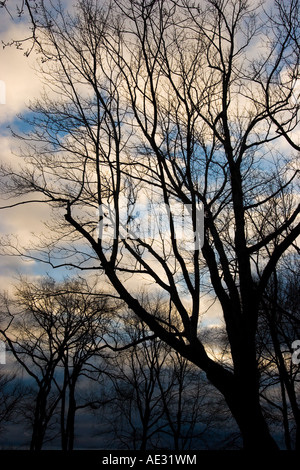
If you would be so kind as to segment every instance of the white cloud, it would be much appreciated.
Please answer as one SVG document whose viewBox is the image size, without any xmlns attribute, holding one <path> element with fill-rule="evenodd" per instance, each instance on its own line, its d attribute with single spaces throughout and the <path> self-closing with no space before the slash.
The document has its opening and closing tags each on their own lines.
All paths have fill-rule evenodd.
<svg viewBox="0 0 300 470">
<path fill-rule="evenodd" d="M 25 110 L 29 100 L 37 97 L 42 87 L 36 74 L 33 66 L 37 58 L 34 52 L 27 57 L 24 55 L 24 51 L 18 49 L 13 45 L 0 49 L 0 79 L 5 85 L 5 104 L 0 104 L 0 123 L 2 124 L 14 119 L 17 114 Z M 1 34 L 1 41 L 8 42 L 13 38 L 26 37 L 28 34 L 28 29 L 22 25 L 13 25 L 12 28 Z"/>
<path fill-rule="evenodd" d="M 17 114 L 25 112 L 29 101 L 37 97 L 41 91 L 42 86 L 34 70 L 34 65 L 37 59 L 36 53 L 32 52 L 27 58 L 24 54 L 30 43 L 26 42 L 23 50 L 17 49 L 15 45 L 0 48 L 0 93 L 0 164 L 10 164 L 14 167 L 19 164 L 19 159 L 14 155 L 20 145 L 12 136 L 7 126 L 15 124 Z M 25 245 L 29 240 L 32 232 L 39 233 L 42 229 L 43 207 L 31 206 L 18 207 L 8 210 L 0 210 L 0 232 L 2 236 L 13 234 L 19 236 Z M 1 10 L 0 19 L 0 41 L 5 44 L 9 43 L 14 39 L 30 37 L 30 30 L 25 21 L 18 21 L 14 2 L 10 2 L 10 12 L 14 16 L 13 20 L 5 10 Z M 0 276 L 2 289 L 10 287 L 19 272 L 29 273 L 36 268 L 34 263 L 26 263 L 19 257 L 13 257 L 1 256 L 1 265 Z M 4 206 L 12 201 L 1 200 L 0 206 Z"/>
</svg>

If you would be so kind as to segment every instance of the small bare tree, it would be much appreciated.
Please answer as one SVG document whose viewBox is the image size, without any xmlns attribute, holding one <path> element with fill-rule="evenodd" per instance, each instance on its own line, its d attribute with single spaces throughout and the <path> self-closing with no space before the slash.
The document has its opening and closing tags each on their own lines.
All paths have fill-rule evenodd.
<svg viewBox="0 0 300 470">
<path fill-rule="evenodd" d="M 293 253 L 289 253 L 274 272 L 262 303 L 259 322 L 258 343 L 261 349 L 260 356 L 262 389 L 261 393 L 267 403 L 280 413 L 280 424 L 283 428 L 286 448 L 290 450 L 299 448 L 300 417 L 299 412 L 300 406 L 298 397 L 299 391 L 299 365 L 298 360 L 294 361 L 293 356 L 294 352 L 293 345 L 295 340 L 297 341 L 300 335 L 299 296 L 299 269 L 297 259 Z M 271 390 L 275 391 L 273 398 Z"/>
<path fill-rule="evenodd" d="M 37 389 L 34 402 L 34 412 L 32 428 L 31 450 L 41 450 L 49 423 L 60 403 L 60 431 L 63 450 L 73 450 L 74 434 L 75 413 L 78 408 L 75 393 L 78 380 L 83 373 L 87 377 L 95 372 L 100 375 L 99 367 L 96 363 L 96 355 L 100 354 L 100 350 L 106 347 L 105 335 L 110 311 L 107 297 L 91 291 L 84 279 L 78 279 L 74 281 L 65 281 L 60 284 L 47 277 L 38 284 L 29 283 L 23 280 L 17 289 L 16 297 L 12 299 L 5 299 L 6 309 L 5 313 L 8 323 L 1 331 L 15 358 L 33 380 Z"/>
<path fill-rule="evenodd" d="M 0 371 L 0 403 L 1 401 L 0 410 L 0 434 L 3 434 L 5 431 L 5 427 L 8 423 L 12 422 L 13 423 L 18 422 L 18 416 L 21 404 L 28 391 L 22 385 L 20 380 L 18 380 L 17 375 L 13 373 L 5 371 Z"/>
<path fill-rule="evenodd" d="M 110 374 L 112 382 L 112 393 L 114 398 L 108 409 L 109 416 L 113 415 L 114 419 L 110 421 L 112 429 L 114 435 L 113 440 L 117 440 L 125 448 L 144 451 L 158 447 L 159 435 L 162 426 L 162 418 L 164 414 L 161 398 L 161 393 L 158 386 L 158 377 L 161 372 L 166 355 L 162 350 L 162 342 L 158 339 L 151 339 L 153 340 L 143 341 L 140 345 L 136 345 L 115 357 L 115 361 Z"/>
<path fill-rule="evenodd" d="M 108 395 L 112 401 L 103 407 L 103 415 L 107 417 L 108 428 L 107 433 L 108 445 L 119 443 L 123 448 L 145 450 L 170 448 L 181 451 L 197 447 L 209 448 L 208 435 L 213 436 L 216 428 L 222 421 L 222 414 L 226 415 L 226 406 L 220 404 L 216 394 L 199 369 L 175 352 L 158 338 L 152 335 L 147 326 L 141 322 L 129 312 L 120 314 L 123 326 L 119 334 L 119 352 L 108 358 Z M 161 299 L 141 295 L 140 300 L 142 304 L 162 319 L 168 317 L 166 303 Z M 124 346 L 122 351 L 122 341 Z"/>
</svg>

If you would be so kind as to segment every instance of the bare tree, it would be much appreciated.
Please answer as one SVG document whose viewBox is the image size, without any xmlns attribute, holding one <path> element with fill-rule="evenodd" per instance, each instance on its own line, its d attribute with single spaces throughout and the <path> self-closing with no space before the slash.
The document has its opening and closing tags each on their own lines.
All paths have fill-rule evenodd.
<svg viewBox="0 0 300 470">
<path fill-rule="evenodd" d="M 167 425 L 163 430 L 166 435 L 170 436 L 173 442 L 173 448 L 178 451 L 188 450 L 192 450 L 196 448 L 204 449 L 221 448 L 226 440 L 230 439 L 235 429 L 228 427 L 227 436 L 225 431 L 220 443 L 216 434 L 216 430 L 223 425 L 225 419 L 230 419 L 230 414 L 224 402 L 220 398 L 216 392 L 208 382 L 201 371 L 188 361 L 177 353 L 172 352 L 169 356 L 168 366 L 165 372 L 168 378 L 162 376 L 162 380 L 158 380 L 162 391 L 167 386 L 168 393 L 162 394 L 162 398 L 164 405 L 164 415 Z"/>
<path fill-rule="evenodd" d="M 32 435 L 30 447 L 31 450 L 40 450 L 42 447 L 46 430 L 49 422 L 55 410 L 59 400 L 58 396 L 52 393 L 52 385 L 55 371 L 58 364 L 61 359 L 61 353 L 57 347 L 50 342 L 52 338 L 44 334 L 48 331 L 52 332 L 52 326 L 53 316 L 48 318 L 47 313 L 45 316 L 46 308 L 44 311 L 44 327 L 41 333 L 40 326 L 42 319 L 35 318 L 36 313 L 38 317 L 39 305 L 34 306 L 34 301 L 30 304 L 30 297 L 24 292 L 23 302 L 21 299 L 21 310 L 14 312 L 11 311 L 12 306 L 9 300 L 5 298 L 5 314 L 10 317 L 8 325 L 3 329 L 1 329 L 1 333 L 12 352 L 14 356 L 24 369 L 34 380 L 37 386 L 32 422 Z M 11 337 L 8 331 L 13 323 L 14 333 Z M 27 298 L 29 305 L 24 306 L 24 298 Z"/>
<path fill-rule="evenodd" d="M 158 386 L 158 378 L 166 361 L 167 352 L 163 350 L 162 343 L 158 338 L 145 340 L 122 353 L 117 354 L 114 358 L 110 375 L 112 383 L 112 395 L 114 399 L 108 409 L 109 418 L 114 436 L 113 440 L 117 439 L 122 446 L 129 449 L 142 450 L 157 448 L 164 412 L 160 390 Z M 135 342 L 138 334 L 147 335 L 144 327 L 131 322 L 135 330 L 130 342 Z M 113 414 L 113 420 L 110 419 Z"/>
<path fill-rule="evenodd" d="M 223 395 L 241 431 L 245 448 L 277 448 L 266 423 L 260 403 L 256 337 L 259 306 L 277 262 L 299 236 L 300 225 L 297 221 L 300 210 L 296 195 L 298 143 L 292 133 L 299 125 L 299 110 L 294 90 L 299 80 L 299 29 L 298 0 L 275 2 L 273 11 L 266 11 L 261 4 L 240 0 L 209 0 L 197 2 L 163 0 L 151 1 L 122 0 L 105 4 L 89 0 L 79 1 L 72 15 L 63 11 L 60 3 L 48 7 L 43 1 L 35 19 L 39 34 L 39 46 L 44 58 L 41 70 L 50 92 L 30 105 L 27 123 L 33 130 L 22 137 L 24 166 L 20 173 L 6 167 L 2 171 L 4 190 L 8 197 L 34 193 L 40 196 L 32 201 L 48 203 L 56 212 L 52 240 L 26 254 L 35 259 L 42 258 L 53 266 L 72 266 L 80 270 L 101 270 L 128 307 L 163 341 L 206 373 L 208 379 Z M 204 289 L 216 295 L 220 303 L 230 347 L 231 365 L 211 358 L 199 337 L 200 313 L 200 280 Z M 135 288 L 141 279 L 162 292 L 171 306 L 167 322 L 148 311 L 139 301 Z M 153 233 L 146 229 L 146 215 L 136 210 L 138 203 L 146 200 L 152 217 L 155 209 L 163 223 Z M 185 237 L 178 238 L 178 208 L 187 209 L 189 216 L 184 219 Z M 277 212 L 287 190 L 290 196 L 289 205 Z M 205 215 L 202 232 L 198 222 L 203 211 Z M 24 253 L 17 246 L 14 254 Z"/>
<path fill-rule="evenodd" d="M 101 352 L 108 346 L 105 338 L 110 336 L 111 312 L 116 313 L 118 307 L 117 303 L 112 304 L 111 299 L 94 290 L 84 281 L 77 280 L 66 283 L 59 287 L 52 293 L 55 297 L 64 318 L 60 318 L 61 326 L 64 330 L 64 335 L 68 336 L 66 345 L 61 362 L 61 382 L 55 381 L 60 393 L 60 430 L 62 446 L 62 450 L 73 450 L 75 433 L 75 415 L 79 409 L 95 406 L 99 400 L 95 400 L 88 394 L 80 397 L 77 389 L 81 382 L 98 381 L 105 366 L 101 364 Z"/>
<path fill-rule="evenodd" d="M 5 426 L 10 422 L 17 422 L 18 420 L 17 416 L 20 409 L 20 404 L 23 400 L 26 395 L 27 391 L 22 385 L 14 373 L 9 373 L 6 371 L 1 371 L 0 376 L 0 398 L 1 402 L 0 409 L 0 432 L 1 434 L 5 432 Z"/>
<path fill-rule="evenodd" d="M 34 412 L 32 428 L 31 450 L 40 450 L 43 444 L 48 425 L 60 405 L 60 432 L 63 450 L 73 450 L 74 436 L 75 414 L 80 405 L 76 403 L 75 391 L 79 379 L 82 374 L 87 378 L 96 372 L 98 377 L 100 373 L 99 366 L 92 361 L 106 345 L 105 336 L 109 313 L 108 298 L 101 296 L 99 292 L 91 292 L 83 278 L 75 281 L 64 281 L 61 285 L 50 278 L 46 278 L 38 284 L 33 284 L 23 280 L 17 290 L 16 299 L 4 299 L 5 303 L 7 323 L 6 327 L 1 327 L 1 332 L 16 359 L 33 380 L 37 388 L 34 403 Z"/>
<path fill-rule="evenodd" d="M 114 354 L 109 360 L 110 365 L 108 369 L 111 386 L 107 385 L 111 401 L 103 412 L 107 419 L 109 429 L 107 433 L 114 445 L 118 443 L 126 448 L 145 450 L 167 448 L 172 448 L 176 450 L 184 450 L 195 447 L 195 441 L 200 447 L 205 448 L 205 435 L 219 419 L 219 413 L 215 416 L 216 409 L 213 394 L 204 378 L 200 378 L 200 371 L 174 352 L 158 338 L 152 337 L 146 325 L 140 322 L 129 313 L 124 319 L 123 339 L 126 345 L 131 344 L 135 346 L 124 349 L 122 353 Z M 158 302 L 160 311 L 164 307 Z"/>
<path fill-rule="evenodd" d="M 298 398 L 299 388 L 299 364 L 293 362 L 293 344 L 299 337 L 300 320 L 299 315 L 299 270 L 295 254 L 289 252 L 274 272 L 262 303 L 259 323 L 260 327 L 258 333 L 261 350 L 260 356 L 262 388 L 261 393 L 267 403 L 272 405 L 274 409 L 280 412 L 280 423 L 284 428 L 285 444 L 288 450 L 299 448 L 299 402 Z"/>
</svg>

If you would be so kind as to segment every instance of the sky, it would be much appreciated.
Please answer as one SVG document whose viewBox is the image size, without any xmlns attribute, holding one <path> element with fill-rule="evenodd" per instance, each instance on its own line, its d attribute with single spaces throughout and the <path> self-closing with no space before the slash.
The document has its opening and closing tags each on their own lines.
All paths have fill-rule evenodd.
<svg viewBox="0 0 300 470">
<path fill-rule="evenodd" d="M 9 13 L 4 9 L 0 9 L 0 39 L 1 43 L 0 54 L 0 162 L 5 164 L 18 165 L 20 157 L 17 156 L 21 143 L 13 137 L 10 129 L 19 130 L 22 124 L 17 115 L 27 113 L 27 107 L 31 100 L 38 98 L 43 88 L 42 84 L 35 70 L 37 64 L 40 59 L 33 50 L 27 58 L 26 53 L 30 46 L 30 41 L 24 42 L 20 50 L 14 45 L 2 46 L 12 41 L 30 37 L 31 33 L 25 14 L 20 20 L 17 15 L 16 5 L 21 3 L 16 0 L 8 1 Z M 31 240 L 33 234 L 37 235 L 44 231 L 43 221 L 47 218 L 47 208 L 41 204 L 32 204 L 8 209 L 0 210 L 0 237 L 15 236 L 21 240 L 24 245 Z M 24 260 L 19 257 L 0 256 L 0 280 L 1 290 L 11 291 L 20 274 L 30 277 L 42 275 L 49 271 L 49 267 L 33 261 Z M 12 201 L 0 200 L 0 207 L 7 205 Z"/>
<path fill-rule="evenodd" d="M 19 125 L 17 115 L 26 111 L 26 107 L 29 101 L 37 96 L 40 91 L 41 87 L 33 68 L 35 58 L 33 53 L 28 58 L 24 54 L 24 50 L 18 50 L 14 45 L 0 48 L 0 81 L 1 85 L 0 108 L 0 159 L 1 163 L 17 164 L 18 158 L 14 155 L 19 145 L 12 136 L 8 126 L 15 128 Z M 0 235 L 17 235 L 24 240 L 29 238 L 30 232 L 39 230 L 41 223 L 41 215 L 42 207 L 31 207 L 27 206 L 0 211 Z M 10 6 L 11 17 L 4 9 L 0 9 L 0 39 L 2 44 L 10 42 L 11 40 L 29 36 L 30 32 L 26 23 L 18 19 L 11 1 Z M 1 289 L 10 290 L 13 281 L 19 273 L 32 274 L 37 266 L 33 266 L 33 263 L 24 262 L 19 258 L 5 257 L 0 258 L 1 267 L 0 272 Z M 2 200 L 0 206 L 6 205 L 7 202 Z"/>
</svg>

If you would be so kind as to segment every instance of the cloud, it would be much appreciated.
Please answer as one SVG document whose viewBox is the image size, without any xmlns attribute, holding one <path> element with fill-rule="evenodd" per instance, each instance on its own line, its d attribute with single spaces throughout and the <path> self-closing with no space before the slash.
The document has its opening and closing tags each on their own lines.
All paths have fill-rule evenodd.
<svg viewBox="0 0 300 470">
<path fill-rule="evenodd" d="M 34 69 L 34 64 L 37 60 L 37 56 L 34 52 L 28 57 L 24 56 L 24 51 L 18 49 L 14 46 L 8 46 L 0 50 L 0 79 L 5 86 L 5 104 L 0 104 L 0 123 L 2 125 L 15 119 L 17 114 L 23 112 L 26 108 L 29 100 L 37 97 L 42 88 L 42 85 L 39 80 Z M 24 26 L 18 25 L 18 27 L 15 25 L 10 29 L 1 34 L 1 41 L 8 42 L 13 37 L 17 38 L 28 35 L 28 30 Z"/>
<path fill-rule="evenodd" d="M 17 9 L 23 3 L 19 0 L 9 0 L 9 13 L 1 8 L 0 21 L 0 41 L 4 44 L 9 44 L 13 41 L 20 41 L 27 38 L 29 40 L 22 42 L 19 49 L 14 45 L 4 47 L 0 49 L 0 125 L 8 122 L 14 120 L 17 114 L 25 111 L 30 100 L 38 97 L 43 87 L 43 85 L 36 72 L 36 64 L 42 59 L 33 49 L 27 58 L 26 53 L 31 47 L 32 43 L 30 39 L 32 34 L 30 23 L 25 9 L 21 18 L 18 18 Z M 66 0 L 62 3 L 64 8 L 69 9 L 75 4 L 75 0 Z M 1 99 L 3 94 L 3 85 L 5 89 L 5 100 Z M 6 104 L 1 104 L 4 100 Z"/>
<path fill-rule="evenodd" d="M 17 49 L 15 45 L 7 46 L 0 49 L 0 164 L 9 164 L 14 167 L 19 165 L 19 158 L 15 156 L 20 145 L 11 135 L 8 126 L 15 127 L 17 115 L 26 111 L 29 101 L 38 97 L 42 89 L 42 85 L 35 71 L 35 65 L 38 56 L 33 51 L 27 58 L 24 54 L 30 42 L 25 42 L 23 50 Z M 42 229 L 42 221 L 45 215 L 44 208 L 35 206 L 23 206 L 8 210 L 1 210 L 0 231 L 1 236 L 13 234 L 18 236 L 25 245 L 30 240 L 32 232 L 39 233 Z M 31 33 L 27 22 L 23 20 L 18 20 L 16 13 L 16 3 L 12 1 L 9 5 L 12 18 L 5 10 L 1 10 L 0 19 L 0 41 L 6 45 L 13 40 L 30 37 Z M 0 276 L 2 289 L 6 289 L 20 272 L 31 273 L 37 269 L 36 263 L 23 261 L 20 257 L 1 256 L 0 263 Z M 1 200 L 0 206 L 8 204 L 12 201 Z"/>
</svg>

